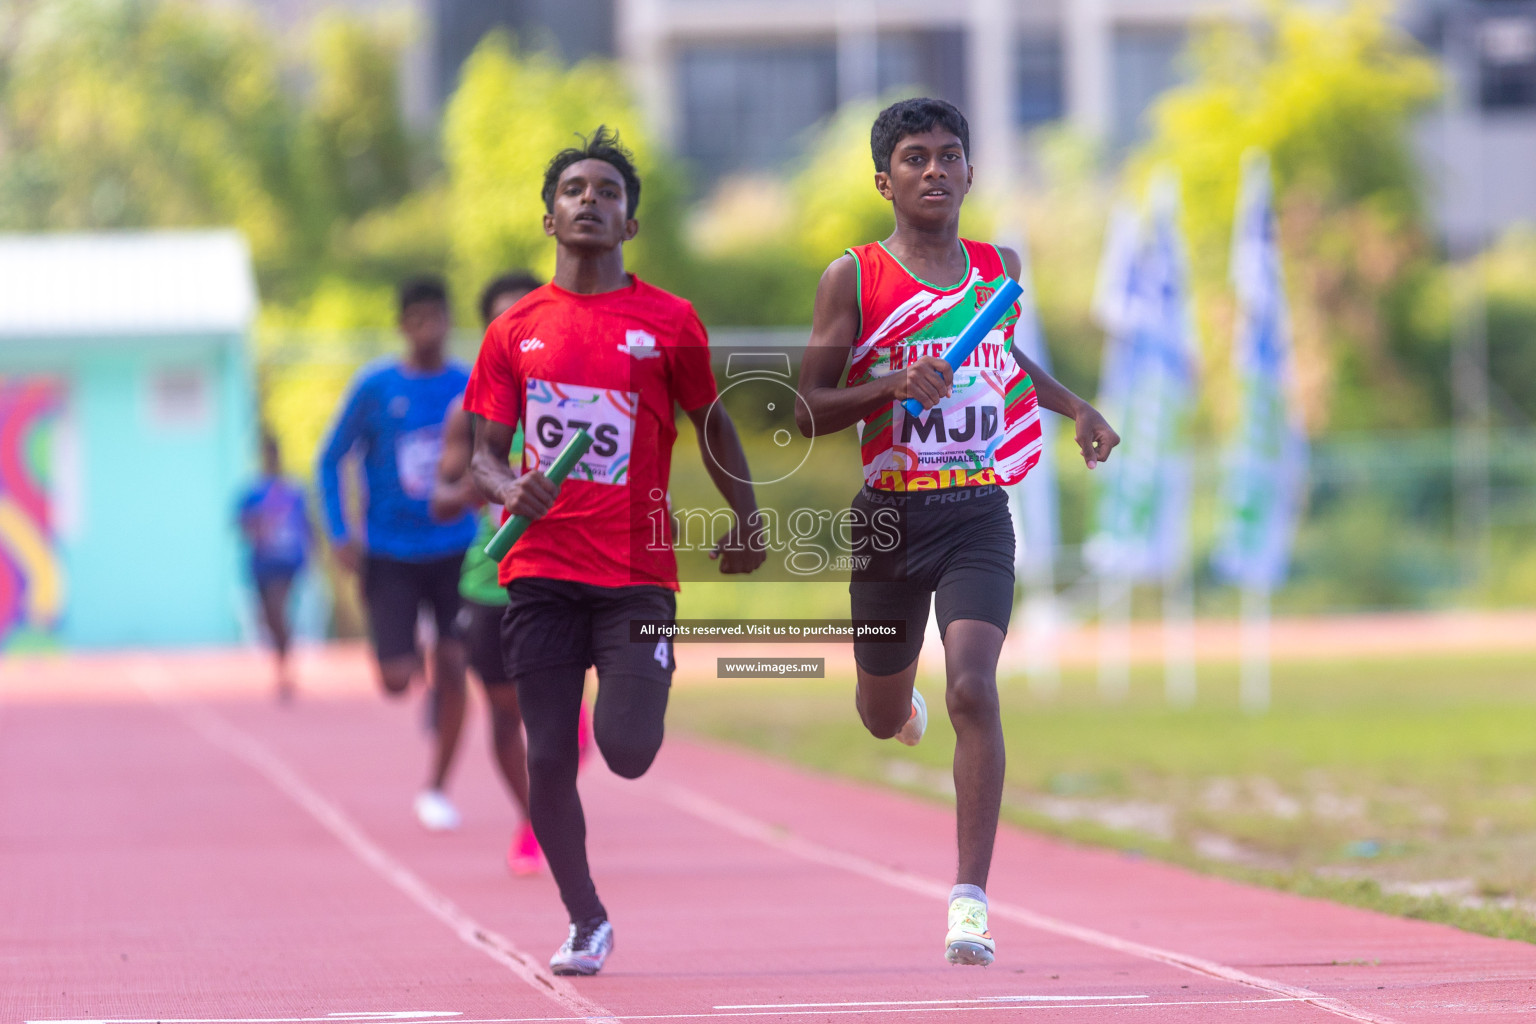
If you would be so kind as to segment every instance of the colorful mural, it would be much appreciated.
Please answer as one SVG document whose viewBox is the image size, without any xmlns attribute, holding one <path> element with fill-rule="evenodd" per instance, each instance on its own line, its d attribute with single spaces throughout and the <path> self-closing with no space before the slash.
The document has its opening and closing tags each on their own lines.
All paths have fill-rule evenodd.
<svg viewBox="0 0 1536 1024">
<path fill-rule="evenodd" d="M 49 496 L 53 470 L 51 459 L 55 426 L 63 405 L 64 387 L 59 379 L 43 377 L 0 377 L 0 650 L 33 649 L 53 646 L 64 603 L 64 583 Z"/>
</svg>

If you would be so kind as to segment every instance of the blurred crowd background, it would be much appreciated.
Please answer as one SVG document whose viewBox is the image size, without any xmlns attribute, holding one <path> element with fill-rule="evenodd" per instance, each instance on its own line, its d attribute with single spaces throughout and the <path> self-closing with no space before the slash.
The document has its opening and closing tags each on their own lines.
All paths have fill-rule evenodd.
<svg viewBox="0 0 1536 1024">
<path fill-rule="evenodd" d="M 1311 449 L 1307 503 L 1288 583 L 1273 595 L 1279 613 L 1508 605 L 1536 602 L 1536 3 L 1517 0 L 1334 2 L 791 0 L 0 0 L 0 232 L 235 227 L 249 244 L 260 303 L 249 342 L 255 405 L 293 475 L 309 479 L 317 445 L 350 376 L 365 360 L 397 349 L 393 285 L 408 274 L 442 272 L 451 284 L 462 357 L 479 343 L 474 300 L 484 281 L 510 267 L 553 270 L 538 192 L 549 155 L 602 122 L 618 128 L 639 157 L 645 188 L 630 268 L 693 301 L 717 339 L 804 335 L 819 274 L 845 247 L 889 234 L 890 209 L 873 190 L 868 125 L 883 100 L 923 92 L 956 101 L 972 120 L 977 180 L 963 232 L 1027 247 L 1043 333 L 1058 377 L 1085 397 L 1097 394 L 1104 332 L 1092 314 L 1095 282 L 1114 203 L 1142 200 L 1155 173 L 1177 175 L 1202 369 L 1193 426 L 1195 598 L 1202 613 L 1235 608 L 1231 590 L 1207 585 L 1219 447 L 1236 417 L 1229 254 L 1244 152 L 1269 152 L 1296 354 L 1297 393 Z M 1067 591 L 1084 575 L 1081 547 L 1093 521 L 1087 474 L 1072 472 L 1063 447 L 1057 581 Z M 346 634 L 358 625 L 343 599 L 334 627 Z M 82 272 L 82 296 L 100 285 Z"/>
</svg>

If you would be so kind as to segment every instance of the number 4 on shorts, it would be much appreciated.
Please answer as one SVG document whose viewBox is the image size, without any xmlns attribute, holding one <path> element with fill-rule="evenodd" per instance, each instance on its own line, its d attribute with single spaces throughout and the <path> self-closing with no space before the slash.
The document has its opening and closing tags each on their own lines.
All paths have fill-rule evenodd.
<svg viewBox="0 0 1536 1024">
<path fill-rule="evenodd" d="M 664 669 L 668 668 L 668 641 L 664 638 L 657 642 L 653 655 L 653 659 Z"/>
</svg>

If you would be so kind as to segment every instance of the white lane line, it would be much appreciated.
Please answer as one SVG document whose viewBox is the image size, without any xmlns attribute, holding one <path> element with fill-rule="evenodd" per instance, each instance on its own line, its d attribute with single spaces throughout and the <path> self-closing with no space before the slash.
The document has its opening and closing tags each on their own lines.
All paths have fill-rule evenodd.
<svg viewBox="0 0 1536 1024">
<path fill-rule="evenodd" d="M 504 937 L 483 926 L 380 847 L 339 808 L 306 783 L 298 773 L 261 742 L 206 707 L 175 700 L 169 692 L 162 672 L 142 667 L 130 670 L 130 677 L 152 699 L 174 713 L 205 740 L 246 763 L 296 803 L 375 873 L 454 932 L 463 942 L 501 964 L 536 991 L 593 1024 L 618 1024 L 618 1018 L 600 1005 L 582 996 L 567 982 L 550 974 L 537 960 L 522 951 Z"/>
<path fill-rule="evenodd" d="M 706 822 L 809 861 L 835 867 L 925 897 L 948 901 L 950 885 L 894 869 L 854 854 L 843 852 L 789 834 L 679 784 L 662 783 L 653 787 L 643 787 L 636 792 L 660 792 L 662 800 Z M 1361 1010 L 1342 1001 L 1296 986 L 1267 979 L 1209 960 L 1139 943 L 993 900 L 989 905 L 990 914 L 1039 930 L 1139 958 L 1163 963 L 1189 972 L 1254 988 L 1313 1006 L 1340 1017 L 1366 1024 L 1400 1024 L 1391 1018 Z"/>
<path fill-rule="evenodd" d="M 1099 1001 L 1140 1000 L 1148 999 L 1148 995 L 1099 996 L 1046 995 L 1010 995 L 969 998 L 912 1000 L 753 1004 L 715 1005 L 714 1010 L 770 1009 L 775 1008 L 873 1007 L 885 1006 L 906 1006 L 1005 1003 L 1066 1003 Z"/>
<path fill-rule="evenodd" d="M 358 1022 L 417 1021 L 428 1018 L 449 1018 L 462 1017 L 462 1011 L 362 1011 L 358 1012 L 335 1012 L 322 1017 L 207 1018 L 99 1018 L 95 1019 L 30 1021 L 26 1024 L 336 1024 Z"/>
<path fill-rule="evenodd" d="M 1303 1001 L 1284 997 L 1246 999 L 1056 1004 L 998 1004 L 983 1006 L 963 1006 L 789 1010 L 639 1014 L 625 1014 L 623 1020 L 627 1022 L 650 1021 L 717 1020 L 743 1018 L 781 1018 L 851 1016 L 882 1014 L 949 1013 L 987 1011 L 1034 1011 L 1099 1009 L 1128 1011 L 1150 1008 L 1232 1006 L 1245 1006 L 1269 1004 L 1295 1004 Z M 591 1020 L 586 1017 L 522 1017 L 463 1020 L 460 1024 L 581 1024 Z M 32 1020 L 24 1024 L 80 1024 L 76 1022 Z M 82 1024 L 123 1024 L 116 1021 L 89 1021 Z M 132 1024 L 147 1024 L 135 1020 Z"/>
</svg>

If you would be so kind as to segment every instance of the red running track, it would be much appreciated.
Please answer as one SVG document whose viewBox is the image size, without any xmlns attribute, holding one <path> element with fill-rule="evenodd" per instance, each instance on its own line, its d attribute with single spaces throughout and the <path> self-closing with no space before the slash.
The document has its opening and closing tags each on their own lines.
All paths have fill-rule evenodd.
<svg viewBox="0 0 1536 1024">
<path fill-rule="evenodd" d="M 949 811 L 675 736 L 647 778 L 630 784 L 593 765 L 582 777 L 597 882 L 616 923 L 617 950 L 598 978 L 552 979 L 543 968 L 565 925 L 549 878 L 509 878 L 501 862 L 513 821 L 474 722 L 454 787 L 467 824 L 451 837 L 422 833 L 408 809 L 426 757 L 418 710 L 366 695 L 360 661 L 342 659 L 323 696 L 280 709 L 261 696 L 251 664 L 144 659 L 5 667 L 0 688 L 0 1021 L 382 1022 L 495 1021 L 1035 1022 L 1530 1021 L 1536 1018 L 1536 948 L 1199 877 L 1174 868 L 1004 830 L 990 890 L 1000 961 L 986 970 L 942 963 L 944 900 L 954 860 Z M 49 696 L 47 681 L 60 672 L 90 685 Z"/>
</svg>

